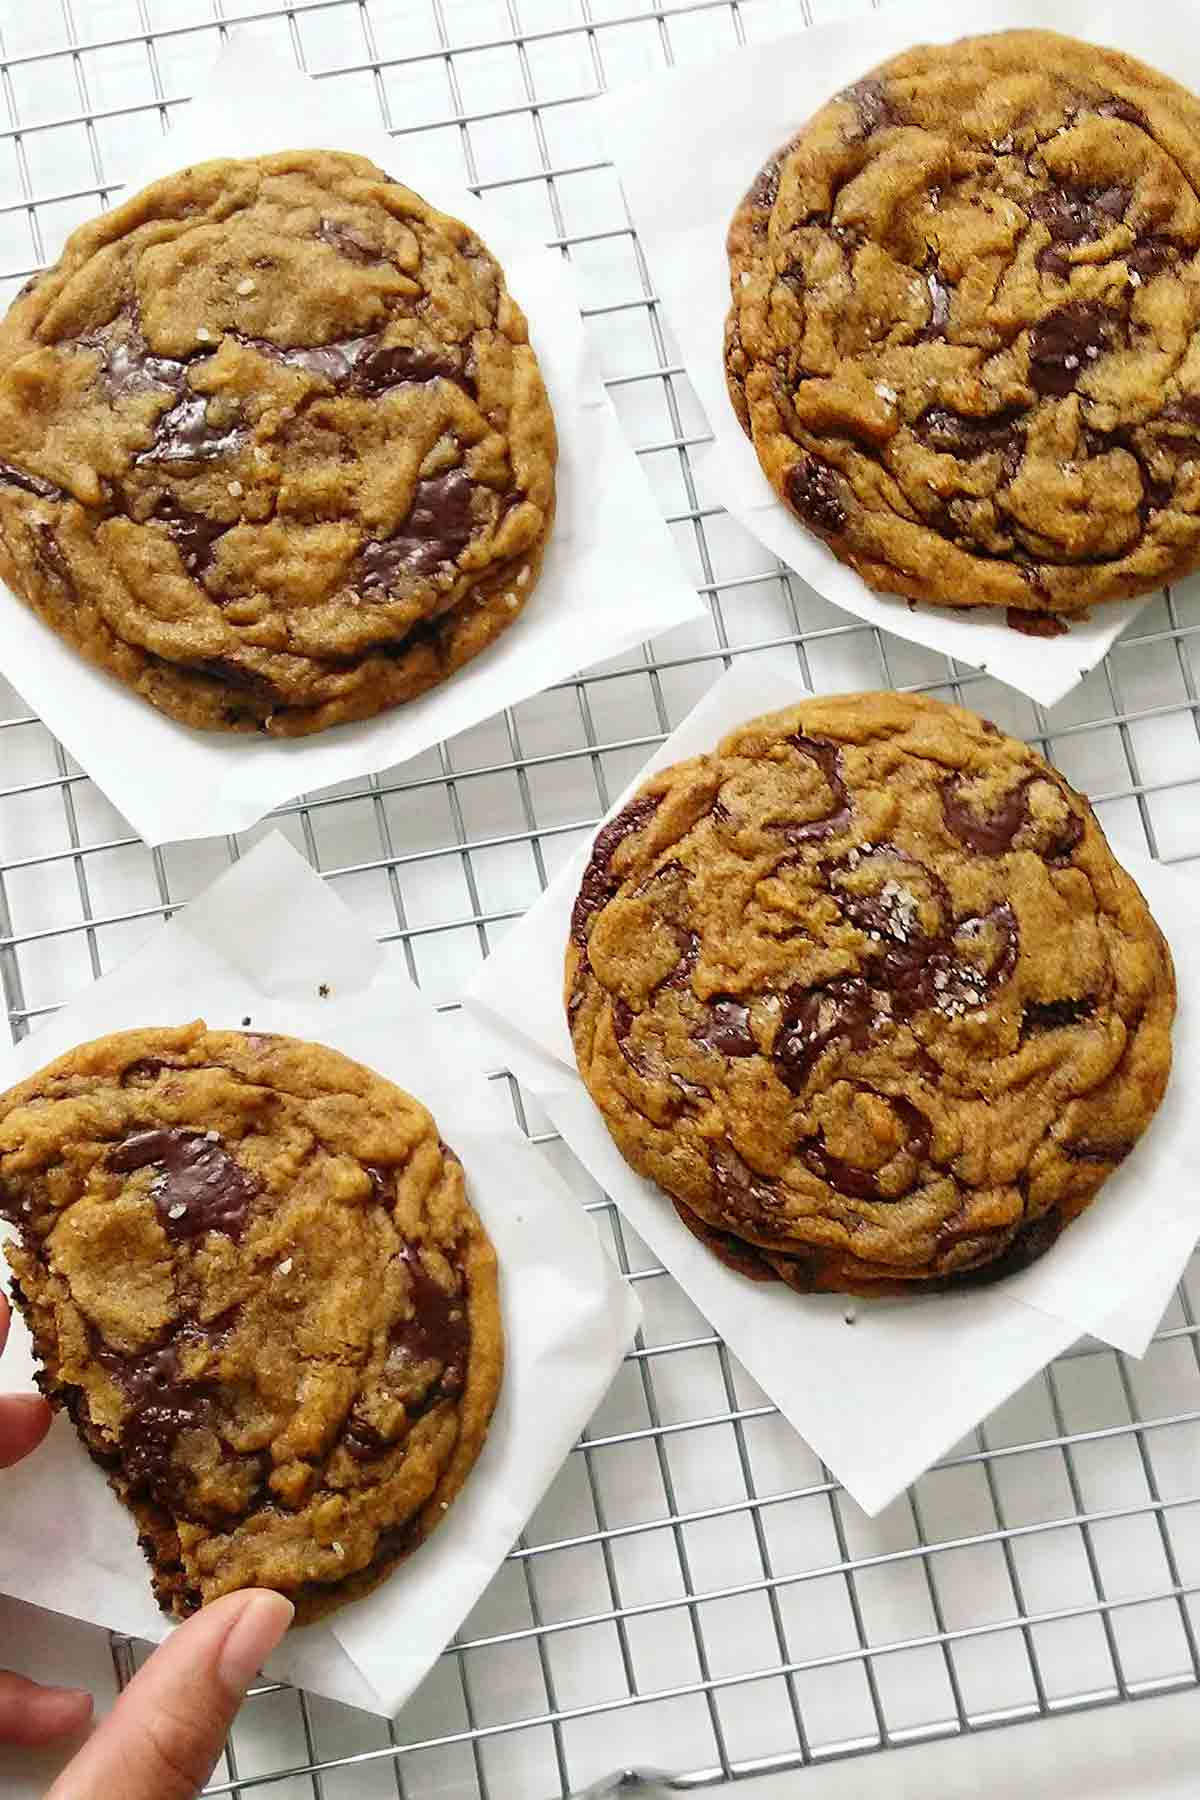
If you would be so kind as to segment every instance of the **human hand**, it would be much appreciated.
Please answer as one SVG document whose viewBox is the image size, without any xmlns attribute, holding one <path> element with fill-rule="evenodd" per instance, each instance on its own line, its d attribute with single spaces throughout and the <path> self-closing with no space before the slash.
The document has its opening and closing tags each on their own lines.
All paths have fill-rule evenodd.
<svg viewBox="0 0 1200 1800">
<path fill-rule="evenodd" d="M 50 1789 L 49 1800 L 192 1800 L 210 1773 L 248 1685 L 286 1631 L 295 1610 L 282 1595 L 253 1588 L 223 1597 L 187 1621 L 154 1653 L 120 1697 L 112 1711 Z M 92 1714 L 92 1696 L 84 1691 L 44 1686 L 0 1670 L 0 1744 L 39 1745 L 80 1732 Z M 50 1409 L 39 1396 L 0 1396 L 0 1468 L 11 1466 L 38 1446 L 50 1425 Z M 0 1293 L 0 1351 L 9 1333 L 9 1307 Z"/>
</svg>

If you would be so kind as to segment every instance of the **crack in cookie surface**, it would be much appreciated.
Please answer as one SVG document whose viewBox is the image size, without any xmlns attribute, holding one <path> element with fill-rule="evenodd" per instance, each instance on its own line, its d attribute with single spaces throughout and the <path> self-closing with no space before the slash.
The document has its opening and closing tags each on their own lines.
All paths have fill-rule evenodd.
<svg viewBox="0 0 1200 1800">
<path fill-rule="evenodd" d="M 170 714 L 204 728 L 298 735 L 390 708 L 444 679 L 513 622 L 533 590 L 554 511 L 555 429 L 525 321 L 493 257 L 473 234 L 363 159 L 324 151 L 198 165 L 159 182 L 71 236 L 60 260 L 18 297 L 0 328 L 0 572 L 65 639 Z"/>
<path fill-rule="evenodd" d="M 1144 592 L 1197 566 L 1200 547 L 1200 99 L 1132 58 L 1050 33 L 1020 31 L 908 51 L 828 103 L 753 183 L 729 230 L 732 302 L 726 328 L 726 365 L 732 402 L 772 484 L 801 520 L 876 588 L 938 603 L 1008 608 L 1019 630 L 1085 613 L 1091 603 Z"/>
<path fill-rule="evenodd" d="M 886 1293 L 1007 1273 L 1042 1253 L 1092 1198 L 1150 1121 L 1167 1083 L 1175 992 L 1170 954 L 1135 885 L 1114 860 L 1087 802 L 1032 750 L 969 713 L 922 698 L 872 694 L 817 700 L 747 723 L 707 755 L 656 774 L 601 832 L 580 888 L 566 960 L 566 1006 L 579 1070 L 623 1155 L 671 1196 L 689 1228 L 740 1272 L 812 1289 Z"/>
<path fill-rule="evenodd" d="M 122 1033 L 79 1048 L 0 1098 L 0 1212 L 20 1234 L 8 1250 L 17 1298 L 33 1336 L 44 1393 L 69 1412 L 83 1441 L 135 1518 L 159 1603 L 180 1615 L 237 1587 L 266 1584 L 290 1595 L 302 1622 L 366 1591 L 440 1521 L 481 1450 L 504 1362 L 493 1250 L 465 1193 L 462 1167 L 419 1102 L 334 1051 L 283 1037 L 208 1031 L 200 1026 Z"/>
</svg>

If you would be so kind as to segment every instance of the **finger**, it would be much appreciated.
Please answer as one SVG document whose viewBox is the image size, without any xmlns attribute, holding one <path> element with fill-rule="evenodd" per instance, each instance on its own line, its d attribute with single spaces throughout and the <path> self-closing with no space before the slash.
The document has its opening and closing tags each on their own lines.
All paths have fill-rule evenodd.
<svg viewBox="0 0 1200 1800">
<path fill-rule="evenodd" d="M 215 1601 L 186 1622 L 155 1652 L 117 1702 L 115 1708 L 53 1787 L 45 1800 L 188 1800 L 192 1800 L 212 1770 L 246 1689 L 291 1622 L 295 1608 L 283 1596 L 263 1590 L 245 1590 Z"/>
<path fill-rule="evenodd" d="M 17 1674 L 0 1670 L 0 1743 L 26 1746 L 39 1745 L 83 1729 L 92 1712 L 92 1695 L 82 1690 L 41 1686 Z"/>
<path fill-rule="evenodd" d="M 0 1396 L 0 1468 L 10 1467 L 31 1452 L 44 1438 L 51 1422 L 51 1411 L 46 1401 L 35 1395 Z"/>
</svg>

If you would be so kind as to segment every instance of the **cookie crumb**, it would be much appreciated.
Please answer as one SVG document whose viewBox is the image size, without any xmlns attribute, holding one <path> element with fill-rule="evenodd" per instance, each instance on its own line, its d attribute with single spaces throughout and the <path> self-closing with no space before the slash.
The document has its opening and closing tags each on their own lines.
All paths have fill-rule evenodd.
<svg viewBox="0 0 1200 1800">
<path fill-rule="evenodd" d="M 321 983 L 318 987 L 318 997 L 325 998 L 329 997 L 331 991 L 329 985 L 325 983 Z"/>
</svg>

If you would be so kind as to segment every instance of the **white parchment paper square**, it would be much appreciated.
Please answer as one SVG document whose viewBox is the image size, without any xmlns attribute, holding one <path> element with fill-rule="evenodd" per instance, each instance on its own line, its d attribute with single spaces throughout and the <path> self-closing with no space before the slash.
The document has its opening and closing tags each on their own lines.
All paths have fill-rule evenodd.
<svg viewBox="0 0 1200 1800">
<path fill-rule="evenodd" d="M 828 99 L 881 62 L 916 44 L 1017 27 L 1052 29 L 1130 52 L 1200 90 L 1200 40 L 1177 7 L 1154 0 L 1059 0 L 1049 9 L 1042 0 L 907 0 L 861 17 L 843 19 L 732 52 L 716 63 L 672 72 L 618 91 L 596 105 L 600 145 L 617 167 L 665 314 L 714 433 L 715 444 L 697 459 L 711 495 L 826 600 L 889 632 L 981 668 L 1046 705 L 1055 704 L 1095 666 L 1147 601 L 1104 604 L 1058 639 L 1031 639 L 1012 630 L 988 608 L 968 617 L 876 594 L 779 502 L 732 410 L 725 384 L 722 332 L 730 298 L 726 235 L 735 210 L 760 168 Z"/>
<path fill-rule="evenodd" d="M 394 1713 L 417 1685 L 490 1581 L 608 1387 L 637 1326 L 641 1311 L 575 1201 L 541 1155 L 507 1121 L 486 1077 L 473 1024 L 437 1014 L 342 903 L 275 832 L 112 972 L 0 1061 L 0 1091 L 78 1042 L 121 1029 L 204 1018 L 215 1027 L 236 1027 L 249 1014 L 255 1026 L 329 1044 L 392 1079 L 426 1103 L 465 1164 L 470 1194 L 498 1250 L 507 1356 L 504 1382 L 486 1446 L 460 1495 L 433 1536 L 374 1593 L 320 1624 L 290 1633 L 267 1673 L 372 1712 Z M 0 1483 L 0 1591 L 71 1616 L 158 1641 L 170 1627 L 154 1603 L 132 1522 L 61 1416 L 45 1445 Z M 28 1384 L 33 1365 L 26 1329 L 16 1318 L 2 1365 L 5 1389 Z"/>
<path fill-rule="evenodd" d="M 684 575 L 662 516 L 598 379 L 568 264 L 507 223 L 502 209 L 448 183 L 412 142 L 362 125 L 351 100 L 302 75 L 249 34 L 239 32 L 221 53 L 205 86 L 188 106 L 172 110 L 173 128 L 127 181 L 125 195 L 191 162 L 299 148 L 331 148 L 362 154 L 477 231 L 504 267 L 511 291 L 524 310 L 555 414 L 559 440 L 557 516 L 538 585 L 519 618 L 491 647 L 431 693 L 385 714 L 296 741 L 202 732 L 172 721 L 78 655 L 0 585 L 0 670 L 149 844 L 242 830 L 288 798 L 398 764 L 591 664 L 614 656 L 706 611 Z"/>
<path fill-rule="evenodd" d="M 1128 1162 L 1110 1178 L 1098 1199 L 1037 1264 L 989 1289 L 911 1299 L 848 1302 L 837 1296 L 800 1296 L 781 1286 L 754 1284 L 725 1267 L 684 1227 L 667 1198 L 626 1164 L 577 1073 L 562 1002 L 563 962 L 571 909 L 591 847 L 585 845 L 495 950 L 467 992 L 466 1003 L 492 1035 L 494 1048 L 536 1095 L 576 1156 L 618 1205 L 773 1400 L 865 1509 L 875 1513 L 1048 1361 L 1087 1332 L 1137 1356 L 1143 1354 L 1200 1232 L 1200 1198 L 1194 1174 L 1200 1155 L 1200 948 L 1194 927 L 1200 882 L 1163 869 L 1132 848 L 1115 844 L 1172 945 L 1180 991 L 1172 1080 L 1158 1116 Z M 799 678 L 777 669 L 737 664 L 713 687 L 611 808 L 614 815 L 649 772 L 713 748 L 722 734 L 758 714 L 792 704 L 808 695 Z"/>
</svg>

